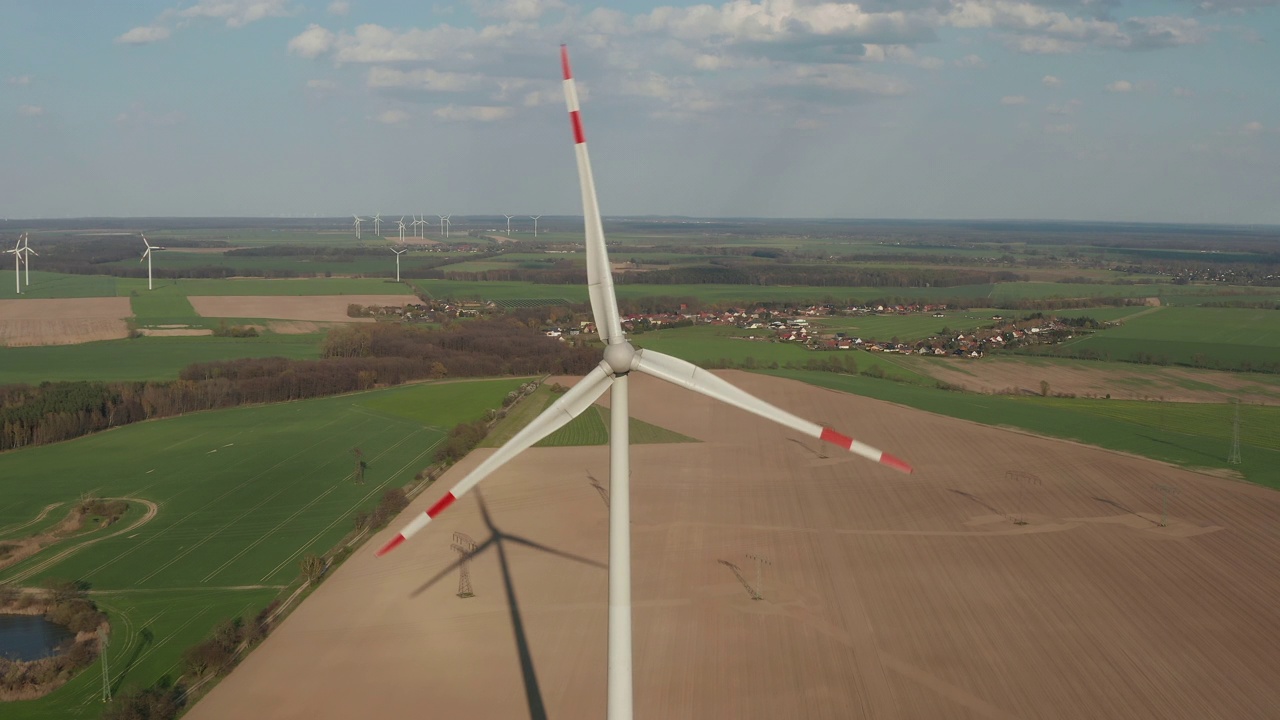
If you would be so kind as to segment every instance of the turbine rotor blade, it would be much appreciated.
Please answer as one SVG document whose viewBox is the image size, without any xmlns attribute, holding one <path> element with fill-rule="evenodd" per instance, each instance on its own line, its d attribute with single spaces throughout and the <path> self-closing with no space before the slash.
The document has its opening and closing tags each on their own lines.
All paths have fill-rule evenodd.
<svg viewBox="0 0 1280 720">
<path fill-rule="evenodd" d="M 530 423 L 461 480 L 447 494 L 407 525 L 394 537 L 375 553 L 379 557 L 391 551 L 423 528 L 455 501 L 493 472 L 522 452 L 564 425 L 592 405 L 613 382 L 611 372 L 602 362 Z"/>
<path fill-rule="evenodd" d="M 859 442 L 832 429 L 799 417 L 754 396 L 722 379 L 710 372 L 686 361 L 648 349 L 637 351 L 632 363 L 632 368 L 737 407 L 810 436 L 843 448 L 863 457 L 906 473 L 912 473 L 912 467 L 903 460 L 864 443 Z"/>
<path fill-rule="evenodd" d="M 566 45 L 561 45 L 561 56 L 564 79 L 563 86 L 574 138 L 584 215 L 586 262 L 590 303 L 598 334 L 607 345 L 624 341 L 606 246 L 593 176 L 583 130 L 577 93 Z"/>
</svg>

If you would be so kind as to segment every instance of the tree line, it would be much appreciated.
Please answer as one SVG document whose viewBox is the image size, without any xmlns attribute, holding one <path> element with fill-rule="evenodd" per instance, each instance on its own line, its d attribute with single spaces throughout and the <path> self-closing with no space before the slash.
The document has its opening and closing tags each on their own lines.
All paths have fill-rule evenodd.
<svg viewBox="0 0 1280 720">
<path fill-rule="evenodd" d="M 583 375 L 599 362 L 598 351 L 549 338 L 511 318 L 499 317 L 452 324 L 440 330 L 386 323 L 332 329 L 323 343 L 322 360 L 292 360 L 279 357 L 196 363 L 183 369 L 176 381 L 74 381 L 0 387 L 0 451 L 61 441 L 143 420 L 238 405 L 299 400 L 435 378 L 549 374 Z"/>
</svg>

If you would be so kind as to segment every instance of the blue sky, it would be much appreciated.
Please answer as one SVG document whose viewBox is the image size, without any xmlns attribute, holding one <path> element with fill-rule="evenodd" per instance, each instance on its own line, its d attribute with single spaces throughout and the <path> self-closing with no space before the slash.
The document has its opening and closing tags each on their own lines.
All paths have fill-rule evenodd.
<svg viewBox="0 0 1280 720">
<path fill-rule="evenodd" d="M 572 146 L 559 83 L 558 44 L 569 42 L 605 215 L 953 218 L 1028 218 L 1280 224 L 1280 0 L 1129 2 L 1119 0 L 870 0 L 861 4 L 791 0 L 745 0 L 708 4 L 624 2 L 603 6 L 560 0 L 476 0 L 465 2 L 254 0 L 88 3 L 11 0 L 0 5 L 0 217 L 270 215 L 580 213 Z"/>
</svg>

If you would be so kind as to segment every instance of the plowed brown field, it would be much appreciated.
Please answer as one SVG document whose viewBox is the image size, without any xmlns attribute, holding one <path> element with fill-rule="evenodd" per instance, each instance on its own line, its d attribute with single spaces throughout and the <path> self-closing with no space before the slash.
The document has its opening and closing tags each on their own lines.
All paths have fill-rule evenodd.
<svg viewBox="0 0 1280 720">
<path fill-rule="evenodd" d="M 785 408 L 848 430 L 915 463 L 917 474 L 904 476 L 846 455 L 823 457 L 813 441 L 645 376 L 632 379 L 633 415 L 705 441 L 697 444 L 632 447 L 635 704 L 637 718 L 1188 718 L 1275 718 L 1280 707 L 1280 625 L 1274 600 L 1280 589 L 1280 493 L 1078 445 L 1003 431 L 774 378 L 727 372 L 729 380 Z M 193 719 L 377 717 L 602 718 L 606 698 L 607 508 L 587 477 L 608 478 L 605 447 L 532 449 L 500 471 L 398 551 L 380 560 L 371 555 L 412 514 L 423 510 L 488 453 L 475 451 L 339 570 L 186 717 Z M 475 598 L 458 598 L 453 532 L 465 532 L 484 546 L 470 565 Z M 757 584 L 749 552 L 765 557 L 761 600 L 752 601 L 744 584 Z M 1162 528 L 1157 483 L 1178 486 Z M 1039 486 L 1005 480 L 1008 469 L 1037 474 Z M 1013 525 L 1008 515 L 1026 515 L 1029 525 Z M 493 526 L 480 514 L 482 498 Z"/>
<path fill-rule="evenodd" d="M 1260 382 L 1250 374 L 1141 365 L 1122 368 L 1083 361 L 1078 364 L 1062 364 L 1006 358 L 985 358 L 980 360 L 934 359 L 924 360 L 911 358 L 906 367 L 973 391 L 987 393 L 1040 394 L 1040 381 L 1048 381 L 1050 393 L 1064 393 L 1082 396 L 1102 397 L 1108 394 L 1115 399 L 1160 400 L 1174 402 L 1225 403 L 1237 398 L 1249 403 L 1280 405 L 1280 388 Z"/>
<path fill-rule="evenodd" d="M 413 296 L 399 295 L 333 295 L 329 296 L 192 296 L 188 298 L 197 313 L 205 317 L 254 318 L 310 321 L 373 322 L 373 318 L 350 318 L 347 314 L 349 304 L 389 306 L 401 306 L 417 300 Z"/>
<path fill-rule="evenodd" d="M 0 300 L 0 346 L 62 345 L 123 338 L 129 333 L 126 319 L 132 315 L 129 299 L 124 297 L 104 297 L 100 298 L 54 299 L 22 299 Z"/>
</svg>

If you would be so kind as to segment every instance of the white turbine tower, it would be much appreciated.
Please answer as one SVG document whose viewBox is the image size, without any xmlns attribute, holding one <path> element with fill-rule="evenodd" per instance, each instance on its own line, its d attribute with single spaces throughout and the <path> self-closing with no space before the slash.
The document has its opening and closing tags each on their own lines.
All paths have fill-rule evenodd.
<svg viewBox="0 0 1280 720">
<path fill-rule="evenodd" d="M 607 390 L 612 389 L 610 407 L 609 611 L 608 638 L 608 720 L 629 720 L 632 716 L 632 655 L 631 628 L 628 397 L 629 373 L 638 371 L 698 392 L 903 472 L 911 472 L 911 467 L 900 459 L 816 423 L 801 418 L 757 398 L 693 364 L 649 349 L 635 350 L 622 331 L 598 205 L 566 48 L 561 48 L 565 93 L 574 137 L 584 211 L 589 296 L 596 328 L 606 346 L 601 363 L 542 413 L 376 552 L 381 557 L 415 534 L 492 472 L 590 407 Z"/>
<path fill-rule="evenodd" d="M 534 232 L 533 232 L 535 239 L 537 236 L 537 221 L 541 218 L 540 214 L 539 216 L 529 216 L 534 222 Z"/>
<path fill-rule="evenodd" d="M 153 252 L 167 249 L 160 246 L 151 246 L 143 233 L 142 238 L 146 247 L 139 262 L 143 260 L 147 261 L 148 275 L 148 290 L 153 289 L 152 278 L 152 256 Z"/>
<path fill-rule="evenodd" d="M 380 213 L 376 213 L 373 218 L 375 233 L 376 236 L 381 236 L 380 227 L 382 222 L 380 217 Z"/>
<path fill-rule="evenodd" d="M 24 233 L 22 237 L 22 246 L 20 250 L 23 256 L 23 264 L 25 276 L 24 285 L 29 286 L 30 255 L 34 255 L 38 256 L 38 253 L 31 249 L 29 245 L 29 233 Z"/>
<path fill-rule="evenodd" d="M 353 225 L 355 234 L 355 239 L 360 240 L 361 238 L 361 224 L 365 219 L 357 215 L 353 215 L 354 221 Z"/>
<path fill-rule="evenodd" d="M 447 239 L 449 236 L 450 219 L 452 215 L 437 215 L 440 219 L 441 233 L 443 237 Z"/>
<path fill-rule="evenodd" d="M 417 237 L 419 236 L 420 228 L 423 222 L 415 215 L 411 215 L 412 220 L 410 224 L 411 228 L 412 236 Z"/>
<path fill-rule="evenodd" d="M 509 238 L 511 234 L 511 221 L 514 216 L 510 215 L 503 214 L 507 221 L 507 227 L 506 234 Z"/>
<path fill-rule="evenodd" d="M 426 218 L 425 212 L 420 219 L 420 236 L 425 239 L 426 226 L 429 224 Z"/>
<path fill-rule="evenodd" d="M 408 251 L 407 247 L 406 249 L 399 250 L 391 249 L 396 255 L 396 282 L 400 282 L 400 255 Z"/>
<path fill-rule="evenodd" d="M 20 237 L 16 242 L 14 248 L 3 252 L 14 255 L 15 263 L 15 290 L 17 294 L 21 294 L 21 275 L 22 253 L 21 248 L 22 240 Z"/>
<path fill-rule="evenodd" d="M 397 223 L 400 237 L 400 242 L 403 243 L 404 239 L 404 233 L 406 225 L 403 220 L 403 215 Z"/>
</svg>

